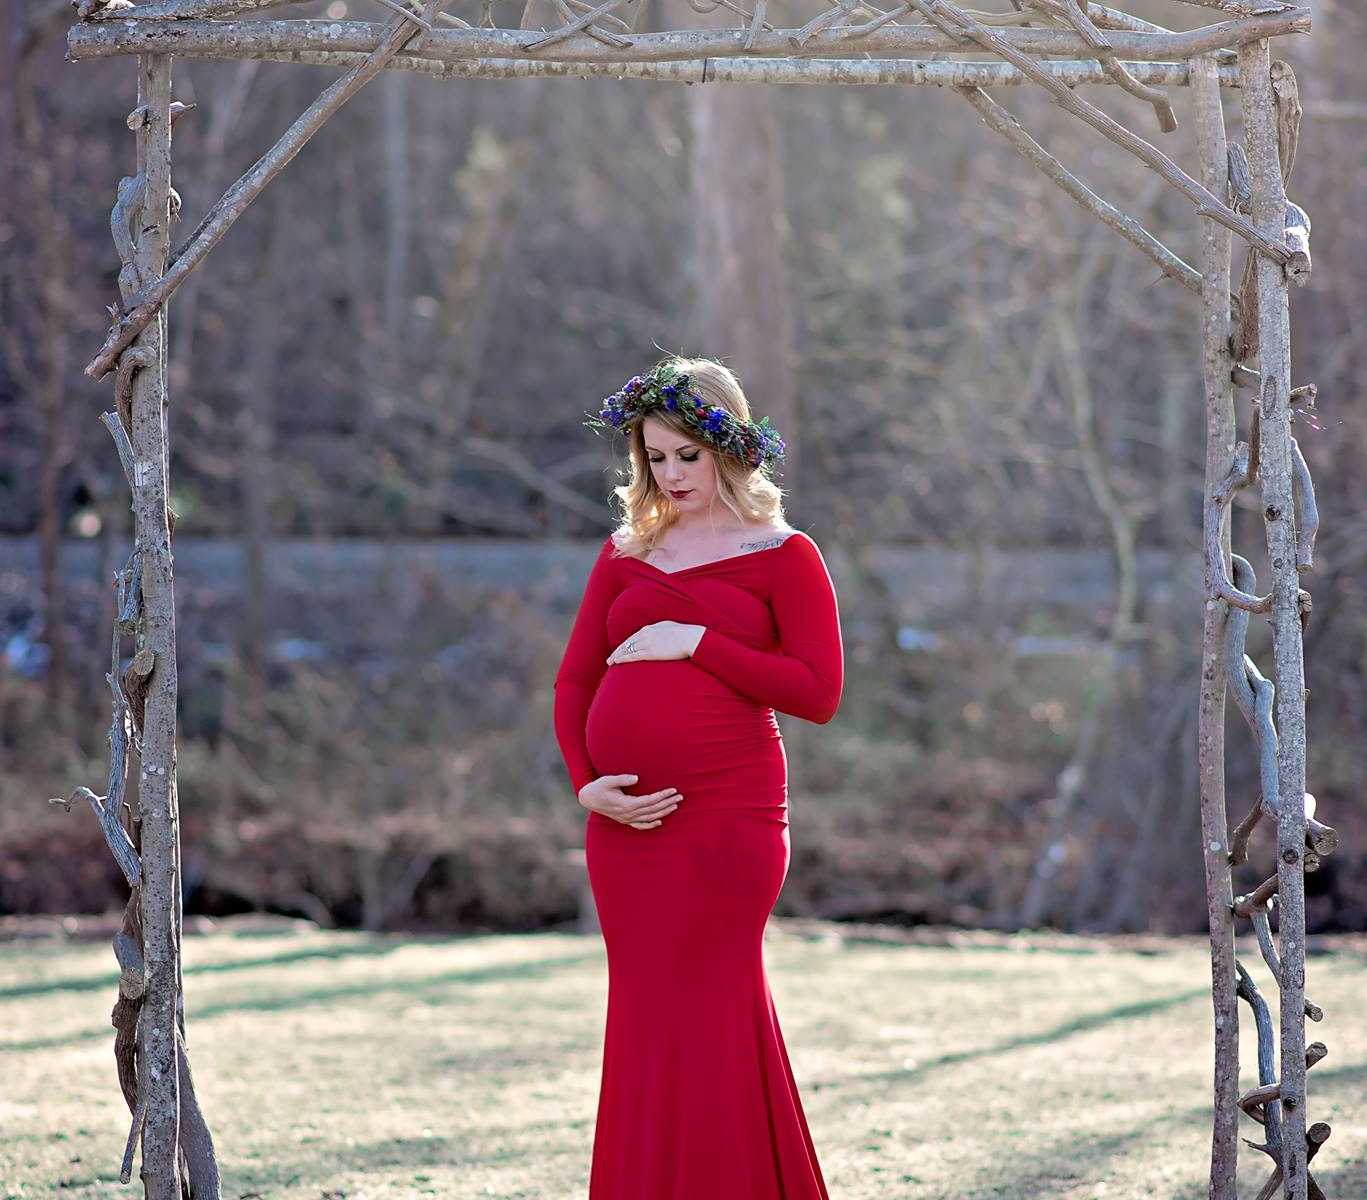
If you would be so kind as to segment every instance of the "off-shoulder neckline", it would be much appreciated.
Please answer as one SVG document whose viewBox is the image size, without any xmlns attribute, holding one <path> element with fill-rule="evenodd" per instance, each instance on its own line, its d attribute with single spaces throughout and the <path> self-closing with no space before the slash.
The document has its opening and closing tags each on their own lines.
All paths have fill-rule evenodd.
<svg viewBox="0 0 1367 1200">
<path fill-rule="evenodd" d="M 620 556 L 634 561 L 664 576 L 682 575 L 706 568 L 721 565 L 741 559 L 749 559 L 781 549 L 790 541 L 802 534 L 802 530 L 793 530 L 776 545 L 757 550 L 746 551 L 671 571 L 667 571 L 655 564 L 631 555 Z M 610 533 L 607 539 L 610 545 L 616 546 Z"/>
</svg>

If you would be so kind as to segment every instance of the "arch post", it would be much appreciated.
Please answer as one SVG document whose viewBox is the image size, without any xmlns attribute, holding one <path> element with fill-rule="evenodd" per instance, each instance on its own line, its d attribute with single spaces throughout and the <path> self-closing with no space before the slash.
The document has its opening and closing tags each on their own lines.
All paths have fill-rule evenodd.
<svg viewBox="0 0 1367 1200">
<path fill-rule="evenodd" d="M 1227 602 L 1216 598 L 1213 583 L 1217 563 L 1205 562 L 1205 596 L 1198 710 L 1198 760 L 1201 818 L 1211 956 L 1214 1041 L 1213 1113 L 1209 1200 L 1237 1200 L 1236 1179 L 1238 1152 L 1239 1019 L 1236 986 L 1233 899 L 1225 784 L 1225 648 Z M 1200 254 L 1203 382 L 1206 429 L 1205 492 L 1207 507 L 1233 462 L 1236 428 L 1230 345 L 1230 296 L 1232 233 L 1211 219 L 1202 221 Z M 1203 185 L 1219 196 L 1228 195 L 1228 150 L 1217 63 L 1211 56 L 1191 60 L 1191 85 Z M 1223 573 L 1229 574 L 1231 541 L 1227 509 L 1221 507 L 1218 546 Z"/>
<path fill-rule="evenodd" d="M 167 311 L 164 306 L 131 345 L 130 430 L 135 547 L 139 569 L 133 582 L 141 594 L 135 658 L 145 694 L 142 699 L 139 745 L 137 791 L 138 843 L 143 868 L 137 901 L 143 957 L 143 992 L 137 1018 L 137 1102 L 131 1140 L 136 1138 L 141 1117 L 141 1175 L 148 1200 L 179 1200 L 180 1107 L 178 1027 L 180 984 L 180 931 L 179 826 L 176 781 L 176 717 L 178 682 L 169 493 L 166 356 Z M 149 54 L 138 56 L 138 104 L 129 120 L 137 139 L 137 175 L 133 182 L 142 199 L 131 204 L 132 259 L 120 274 L 155 280 L 166 270 L 172 214 L 171 165 L 171 55 Z"/>
<path fill-rule="evenodd" d="M 1298 572 L 1311 566 L 1298 552 L 1293 486 L 1292 405 L 1288 270 L 1260 253 L 1252 257 L 1256 280 L 1259 440 L 1254 468 L 1260 477 L 1271 584 L 1275 677 L 1277 844 L 1276 888 L 1280 969 L 1273 974 L 1279 990 L 1280 1042 L 1278 1097 L 1267 1104 L 1269 1134 L 1274 1130 L 1275 1110 L 1280 1110 L 1280 1159 L 1284 1200 L 1307 1200 L 1305 981 L 1306 718 L 1302 637 L 1302 611 Z M 1282 154 L 1289 170 L 1295 144 L 1279 147 L 1279 130 L 1283 127 L 1274 97 L 1268 40 L 1262 39 L 1238 47 L 1244 134 L 1249 169 L 1252 217 L 1259 229 L 1281 239 L 1290 226 Z"/>
</svg>

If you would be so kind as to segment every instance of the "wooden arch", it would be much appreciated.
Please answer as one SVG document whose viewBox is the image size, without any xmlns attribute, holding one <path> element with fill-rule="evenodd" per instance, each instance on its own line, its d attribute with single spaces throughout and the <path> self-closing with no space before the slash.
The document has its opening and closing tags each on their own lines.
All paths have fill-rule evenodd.
<svg viewBox="0 0 1367 1200">
<path fill-rule="evenodd" d="M 336 110 L 384 68 L 447 78 L 547 76 L 952 87 L 1026 161 L 1151 259 L 1168 279 L 1200 297 L 1206 423 L 1204 624 L 1198 736 L 1204 858 L 1211 948 L 1215 1052 L 1210 1200 L 1234 1200 L 1240 1112 L 1262 1124 L 1271 1173 L 1258 1198 L 1323 1196 L 1307 1166 L 1331 1132 L 1323 1122 L 1307 1127 L 1307 1069 L 1328 1053 L 1321 1042 L 1306 1046 L 1305 1020 L 1323 1016 L 1305 995 L 1304 878 L 1337 845 L 1335 830 L 1317 821 L 1307 786 L 1303 633 L 1311 608 L 1299 574 L 1311 569 L 1317 517 L 1310 474 L 1291 429 L 1295 415 L 1314 406 L 1314 384 L 1291 385 L 1288 290 L 1310 278 L 1309 217 L 1285 196 L 1301 122 L 1295 77 L 1287 63 L 1270 59 L 1270 38 L 1310 31 L 1309 8 L 1257 0 L 1181 0 L 1215 19 L 1212 24 L 1178 32 L 1087 0 L 1012 0 L 1003 11 L 972 11 L 948 0 L 839 0 L 797 28 L 772 24 L 765 0 L 689 0 L 694 28 L 638 33 L 644 5 L 636 0 L 547 0 L 563 22 L 554 29 L 532 28 L 536 0 L 526 0 L 516 28 L 496 25 L 494 0 L 482 0 L 472 21 L 442 11 L 448 0 L 380 0 L 388 21 L 240 18 L 288 0 L 73 0 L 78 15 L 67 36 L 69 60 L 126 54 L 137 56 L 136 173 L 120 182 L 110 224 L 122 267 L 110 334 L 84 370 L 93 380 L 115 375 L 115 407 L 101 417 L 114 438 L 134 500 L 135 546 L 117 577 L 119 609 L 111 637 L 111 765 L 104 796 L 82 787 L 63 804 L 89 800 L 132 891 L 115 950 L 122 972 L 114 1018 L 121 1085 L 133 1115 L 120 1176 L 127 1183 L 139 1138 L 145 1194 L 158 1200 L 219 1197 L 218 1169 L 208 1125 L 196 1104 L 183 1015 L 176 739 L 177 670 L 168 475 L 165 303 L 257 196 Z M 328 64 L 346 69 L 222 197 L 173 254 L 169 235 L 181 204 L 171 184 L 171 130 L 189 108 L 172 99 L 171 68 L 175 56 Z M 1057 104 L 1136 157 L 1189 200 L 1201 222 L 1200 262 L 1188 265 L 1133 216 L 1103 198 L 1032 137 L 989 91 L 1025 85 L 1046 88 Z M 1119 87 L 1150 111 L 1160 133 L 1178 127 L 1165 88 L 1190 87 L 1197 128 L 1199 178 L 1076 91 L 1089 84 Z M 1226 688 L 1249 723 L 1260 754 L 1261 793 L 1233 831 L 1226 816 L 1224 727 Z M 1260 487 L 1272 581 L 1261 596 L 1248 560 L 1231 551 L 1228 509 L 1235 490 Z M 1233 896 L 1231 874 L 1264 814 L 1276 825 L 1278 871 L 1247 896 Z M 1280 1054 L 1269 1008 L 1234 951 L 1237 919 L 1248 918 L 1279 992 Z M 1255 1014 L 1259 1087 L 1238 1093 L 1238 998 Z M 1274 671 L 1265 678 L 1243 647 L 1249 613 L 1268 613 L 1274 632 Z M 1222 92 L 1239 91 L 1244 143 L 1227 142 Z M 129 750 L 140 762 L 130 833 L 123 820 Z M 1253 390 L 1248 431 L 1236 444 L 1235 388 Z M 1240 284 L 1231 295 L 1234 238 L 1247 246 Z M 132 663 L 123 667 L 121 638 L 134 639 Z M 1280 913 L 1275 943 L 1268 917 L 1274 900 Z"/>
</svg>

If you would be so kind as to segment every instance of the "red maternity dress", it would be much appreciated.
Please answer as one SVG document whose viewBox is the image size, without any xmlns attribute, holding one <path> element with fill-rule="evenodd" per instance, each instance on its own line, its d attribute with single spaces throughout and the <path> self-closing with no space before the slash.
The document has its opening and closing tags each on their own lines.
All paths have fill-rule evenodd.
<svg viewBox="0 0 1367 1200">
<path fill-rule="evenodd" d="M 634 796 L 676 786 L 684 799 L 656 828 L 637 829 L 590 810 L 585 823 L 586 862 L 607 951 L 609 983 L 601 1081 L 590 1177 L 590 1200 L 829 1200 L 764 972 L 761 937 L 790 865 L 786 754 L 774 710 L 824 724 L 835 714 L 843 689 L 843 650 L 835 590 L 817 543 L 798 530 L 777 545 L 670 572 L 631 556 L 616 556 L 612 537 L 605 539 L 590 575 L 555 682 L 554 727 L 575 790 L 603 774 L 638 774 L 624 790 Z M 691 658 L 605 664 L 608 653 L 642 627 L 664 619 L 707 627 Z"/>
</svg>

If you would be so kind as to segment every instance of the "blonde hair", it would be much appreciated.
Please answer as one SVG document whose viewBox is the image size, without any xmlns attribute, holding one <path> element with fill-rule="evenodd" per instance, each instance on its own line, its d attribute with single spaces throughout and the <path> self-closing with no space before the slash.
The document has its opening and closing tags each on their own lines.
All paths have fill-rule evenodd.
<svg viewBox="0 0 1367 1200">
<path fill-rule="evenodd" d="M 624 512 L 614 535 L 620 553 L 641 558 L 657 546 L 666 531 L 678 520 L 679 512 L 653 478 L 644 439 L 644 419 L 635 421 L 628 430 L 628 480 L 612 489 Z M 717 480 L 717 498 L 742 521 L 784 523 L 783 490 L 762 470 L 699 439 L 682 418 L 662 407 L 651 410 L 648 414 L 713 454 Z M 730 369 L 711 359 L 670 356 L 666 361 L 690 377 L 690 391 L 699 394 L 706 405 L 721 405 L 742 421 L 751 421 L 750 406 L 737 377 Z"/>
</svg>

